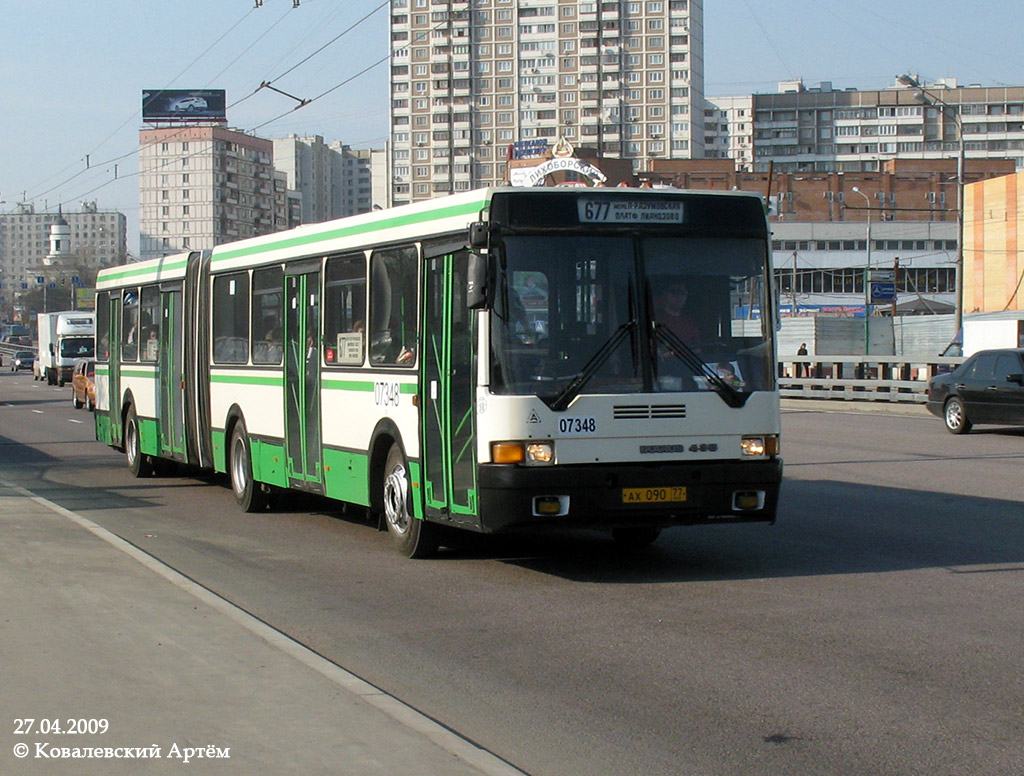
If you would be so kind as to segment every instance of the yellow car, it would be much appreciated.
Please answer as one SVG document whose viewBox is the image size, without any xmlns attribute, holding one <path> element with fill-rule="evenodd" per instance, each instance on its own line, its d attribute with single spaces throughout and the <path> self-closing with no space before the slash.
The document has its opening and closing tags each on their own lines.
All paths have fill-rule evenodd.
<svg viewBox="0 0 1024 776">
<path fill-rule="evenodd" d="M 95 409 L 96 398 L 94 377 L 95 373 L 95 359 L 79 359 L 74 366 L 71 383 L 73 396 L 73 405 L 77 410 L 84 406 L 91 411 Z"/>
</svg>

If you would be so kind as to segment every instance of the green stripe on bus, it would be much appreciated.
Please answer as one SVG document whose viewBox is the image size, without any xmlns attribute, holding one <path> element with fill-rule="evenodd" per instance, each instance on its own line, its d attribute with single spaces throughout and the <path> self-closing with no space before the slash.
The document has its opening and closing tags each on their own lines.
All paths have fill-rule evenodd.
<svg viewBox="0 0 1024 776">
<path fill-rule="evenodd" d="M 132 277 L 155 274 L 159 277 L 159 274 L 182 270 L 187 267 L 187 259 L 160 265 L 155 268 L 151 265 L 133 266 L 127 269 L 113 269 L 104 271 L 99 278 L 100 283 L 104 284 L 128 279 Z"/>
<path fill-rule="evenodd" d="M 283 384 L 283 379 L 280 375 L 272 376 L 264 376 L 221 374 L 211 374 L 210 379 L 212 383 L 221 383 L 247 385 L 256 385 L 281 387 Z"/>
<path fill-rule="evenodd" d="M 374 391 L 376 382 L 370 381 L 346 380 L 328 379 L 323 379 L 322 384 L 322 388 L 326 390 L 337 390 L 361 392 L 370 392 Z M 415 382 L 409 383 L 399 383 L 399 392 L 402 394 L 416 394 L 419 388 Z"/>
<path fill-rule="evenodd" d="M 237 258 L 256 255 L 276 250 L 306 246 L 324 241 L 380 231 L 463 215 L 477 214 L 490 200 L 482 199 L 474 202 L 410 214 L 404 214 L 374 222 L 341 227 L 336 229 L 309 235 L 301 235 L 261 245 L 217 252 L 211 257 L 211 264 Z"/>
<path fill-rule="evenodd" d="M 128 369 L 123 369 L 119 372 L 121 377 L 148 378 L 153 378 L 156 376 L 155 367 L 150 370 Z"/>
</svg>

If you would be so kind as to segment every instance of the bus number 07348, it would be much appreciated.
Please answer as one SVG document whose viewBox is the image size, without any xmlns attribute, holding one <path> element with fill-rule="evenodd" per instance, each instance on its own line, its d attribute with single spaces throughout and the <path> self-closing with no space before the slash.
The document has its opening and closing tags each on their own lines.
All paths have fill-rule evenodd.
<svg viewBox="0 0 1024 776">
<path fill-rule="evenodd" d="M 596 418 L 592 417 L 570 417 L 559 419 L 559 432 L 563 434 L 571 434 L 596 433 Z"/>
</svg>

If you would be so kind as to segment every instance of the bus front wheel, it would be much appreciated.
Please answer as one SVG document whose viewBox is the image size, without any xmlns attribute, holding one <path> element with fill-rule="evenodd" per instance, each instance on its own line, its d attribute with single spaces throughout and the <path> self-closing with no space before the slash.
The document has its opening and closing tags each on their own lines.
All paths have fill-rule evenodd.
<svg viewBox="0 0 1024 776">
<path fill-rule="evenodd" d="M 408 558 L 421 558 L 431 556 L 438 550 L 440 526 L 415 518 L 412 512 L 410 483 L 407 463 L 401 448 L 393 443 L 386 460 L 382 488 L 384 520 L 389 534 L 399 552 Z"/>
<path fill-rule="evenodd" d="M 244 512 L 254 512 L 266 510 L 269 502 L 262 485 L 254 480 L 252 469 L 251 449 L 245 423 L 240 419 L 234 426 L 229 447 L 230 457 L 228 465 L 232 489 L 236 501 Z"/>
</svg>

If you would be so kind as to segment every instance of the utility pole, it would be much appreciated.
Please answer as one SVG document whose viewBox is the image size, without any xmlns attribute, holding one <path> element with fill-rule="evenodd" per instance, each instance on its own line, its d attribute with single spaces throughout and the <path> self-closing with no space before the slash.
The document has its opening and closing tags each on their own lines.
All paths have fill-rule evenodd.
<svg viewBox="0 0 1024 776">
<path fill-rule="evenodd" d="M 940 105 L 949 111 L 956 127 L 958 143 L 957 174 L 957 250 L 955 262 L 955 336 L 962 336 L 963 314 L 964 243 L 965 147 L 961 110 L 959 106 L 948 103 L 932 91 L 921 85 L 917 79 L 907 74 L 896 76 L 899 83 L 917 90 L 919 99 L 926 105 Z"/>
</svg>

